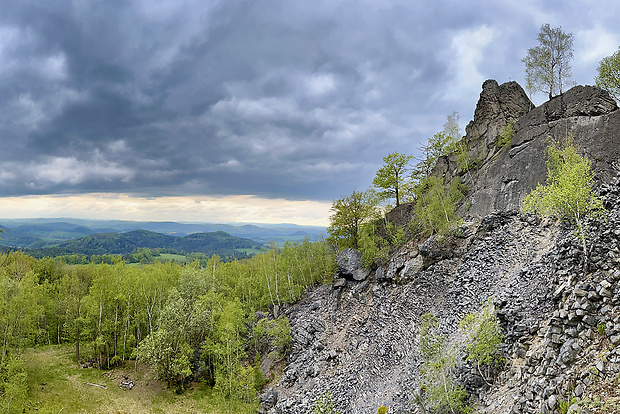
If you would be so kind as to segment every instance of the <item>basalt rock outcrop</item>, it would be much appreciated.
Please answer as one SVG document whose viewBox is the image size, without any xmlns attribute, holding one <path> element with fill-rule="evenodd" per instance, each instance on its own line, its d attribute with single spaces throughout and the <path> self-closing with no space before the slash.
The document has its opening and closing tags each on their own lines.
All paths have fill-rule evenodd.
<svg viewBox="0 0 620 414">
<path fill-rule="evenodd" d="M 335 284 L 316 287 L 283 312 L 289 317 L 293 342 L 287 364 L 271 395 L 261 412 L 272 414 L 313 413 L 316 402 L 329 393 L 336 409 L 342 413 L 374 413 L 380 405 L 388 406 L 390 413 L 422 413 L 413 395 L 420 390 L 418 337 L 421 315 L 432 311 L 440 320 L 440 331 L 456 341 L 459 322 L 464 315 L 479 310 L 485 301 L 492 300 L 506 336 L 501 350 L 506 359 L 491 385 L 481 378 L 478 370 L 462 358 L 455 373 L 458 382 L 467 389 L 478 412 L 493 414 L 555 414 L 574 397 L 593 401 L 605 391 L 609 405 L 614 401 L 610 389 L 601 388 L 620 376 L 620 112 L 607 93 L 592 87 L 576 87 L 535 109 L 516 82 L 501 85 L 487 80 L 473 120 L 468 126 L 465 143 L 483 159 L 478 169 L 467 174 L 458 170 L 455 158 L 445 157 L 434 173 L 463 177 L 470 189 L 468 202 L 459 207 L 466 222 L 457 234 L 443 239 L 431 238 L 420 243 L 409 241 L 374 271 L 362 278 L 352 276 L 361 269 L 354 250 L 340 258 L 340 276 Z M 519 213 L 522 198 L 546 177 L 546 137 L 563 138 L 570 135 L 582 153 L 592 161 L 596 176 L 596 189 L 604 198 L 609 213 L 603 222 L 590 222 L 589 261 L 584 274 L 584 253 L 571 225 Z M 497 134 L 512 119 L 518 128 L 510 146 L 497 148 Z M 620 394 L 616 409 L 584 403 L 573 405 L 572 411 L 604 413 L 620 408 Z M 403 207 L 392 213 L 393 221 L 406 223 L 411 207 Z"/>
<path fill-rule="evenodd" d="M 525 196 L 539 183 L 544 183 L 546 175 L 546 148 L 550 139 L 561 140 L 572 138 L 576 147 L 592 161 L 596 176 L 599 180 L 608 181 L 620 171 L 620 112 L 615 102 L 606 91 L 590 86 L 577 86 L 538 107 L 528 110 L 531 104 L 518 84 L 511 82 L 497 86 L 496 81 L 486 81 L 472 121 L 468 124 L 464 141 L 469 149 L 471 160 L 480 167 L 467 172 L 459 171 L 455 156 L 441 158 L 435 172 L 450 179 L 460 175 L 468 187 L 470 193 L 459 209 L 461 216 L 479 219 L 495 211 L 518 210 Z M 500 132 L 511 121 L 515 121 L 516 132 L 510 144 L 500 148 L 497 144 Z"/>
</svg>

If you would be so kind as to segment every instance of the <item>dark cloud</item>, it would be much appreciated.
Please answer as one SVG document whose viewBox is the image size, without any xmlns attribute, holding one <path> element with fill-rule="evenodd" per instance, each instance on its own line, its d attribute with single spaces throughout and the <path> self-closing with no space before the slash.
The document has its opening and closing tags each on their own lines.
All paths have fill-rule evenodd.
<svg viewBox="0 0 620 414">
<path fill-rule="evenodd" d="M 620 7 L 610 2 L 544 3 L 534 1 L 504 2 L 321 1 L 317 2 L 265 1 L 104 1 L 76 2 L 15 2 L 5 7 L 0 18 L 0 133 L 4 150 L 0 165 L 0 195 L 106 192 L 124 192 L 145 195 L 212 195 L 253 194 L 266 197 L 329 200 L 368 186 L 384 155 L 395 150 L 413 154 L 428 137 L 441 128 L 447 114 L 458 110 L 463 127 L 472 115 L 481 84 L 488 77 L 500 81 L 523 80 L 522 56 L 534 44 L 540 24 L 549 22 L 590 40 L 601 36 L 614 46 L 599 53 L 612 53 L 620 40 L 612 10 Z M 579 83 L 590 83 L 599 57 L 591 51 L 582 60 L 576 56 L 589 45 L 576 39 L 574 78 Z"/>
</svg>

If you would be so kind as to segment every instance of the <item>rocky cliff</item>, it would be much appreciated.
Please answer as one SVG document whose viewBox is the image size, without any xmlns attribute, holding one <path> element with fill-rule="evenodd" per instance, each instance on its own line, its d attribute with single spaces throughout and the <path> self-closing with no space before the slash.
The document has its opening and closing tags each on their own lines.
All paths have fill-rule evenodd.
<svg viewBox="0 0 620 414">
<path fill-rule="evenodd" d="M 389 407 L 389 413 L 421 412 L 412 397 L 419 388 L 420 358 L 417 341 L 421 315 L 431 311 L 439 317 L 441 331 L 454 339 L 459 320 L 491 298 L 506 335 L 502 350 L 507 362 L 490 386 L 463 360 L 456 375 L 470 393 L 479 413 L 556 413 L 560 402 L 590 396 L 592 402 L 605 391 L 611 403 L 609 384 L 620 375 L 620 273 L 620 180 L 618 176 L 620 141 L 620 111 L 606 92 L 590 87 L 577 87 L 535 109 L 516 82 L 499 85 L 494 81 L 486 81 L 464 141 L 472 153 L 481 160 L 479 168 L 470 174 L 457 170 L 455 158 L 446 157 L 439 164 L 435 173 L 451 176 L 462 175 L 470 188 L 469 203 L 463 203 L 460 213 L 468 219 L 458 236 L 439 242 L 435 237 L 418 244 L 412 241 L 396 251 L 387 263 L 371 273 L 359 272 L 353 250 L 340 257 L 340 276 L 333 285 L 317 287 L 286 311 L 292 325 L 293 349 L 276 387 L 263 396 L 262 413 L 313 413 L 316 401 L 328 392 L 340 413 L 374 413 L 381 404 Z M 592 223 L 591 258 L 587 274 L 583 275 L 583 254 L 570 226 L 523 215 L 518 212 L 523 196 L 546 178 L 544 142 L 548 136 L 563 137 L 571 134 L 580 150 L 592 160 L 597 174 L 597 189 L 605 198 L 609 213 L 604 224 Z M 518 128 L 509 147 L 497 148 L 499 131 L 512 120 Z M 602 408 L 583 402 L 580 409 L 596 412 Z M 405 221 L 411 209 L 403 208 L 398 218 Z"/>
</svg>

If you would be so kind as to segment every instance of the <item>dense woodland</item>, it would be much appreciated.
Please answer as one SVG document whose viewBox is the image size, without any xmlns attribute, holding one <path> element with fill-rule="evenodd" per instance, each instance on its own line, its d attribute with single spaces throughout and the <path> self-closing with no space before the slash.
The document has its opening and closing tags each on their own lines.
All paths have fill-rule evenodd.
<svg viewBox="0 0 620 414">
<path fill-rule="evenodd" d="M 198 261 L 184 266 L 172 263 L 157 263 L 140 267 L 128 265 L 121 261 L 114 264 L 68 265 L 61 261 L 48 258 L 36 259 L 21 252 L 14 252 L 0 255 L 0 332 L 2 343 L 0 353 L 1 390 L 5 395 L 1 404 L 15 406 L 10 402 L 24 397 L 25 378 L 20 355 L 25 348 L 45 344 L 71 343 L 75 346 L 75 363 L 86 363 L 107 369 L 128 360 L 139 359 L 153 366 L 160 377 L 172 387 L 181 390 L 191 381 L 204 381 L 225 396 L 253 402 L 264 378 L 258 367 L 262 355 L 269 351 L 284 352 L 291 341 L 287 318 L 268 319 L 264 310 L 278 310 L 279 306 L 298 299 L 308 286 L 324 280 L 333 270 L 333 252 L 326 243 L 306 241 L 299 243 L 287 243 L 281 249 L 275 246 L 246 260 L 225 263 L 213 255 L 203 267 Z"/>
</svg>

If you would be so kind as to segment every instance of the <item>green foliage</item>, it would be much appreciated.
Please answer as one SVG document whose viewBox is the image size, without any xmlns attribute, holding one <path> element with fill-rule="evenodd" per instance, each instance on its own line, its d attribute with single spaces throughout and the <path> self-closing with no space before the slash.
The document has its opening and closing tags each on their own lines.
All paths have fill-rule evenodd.
<svg viewBox="0 0 620 414">
<path fill-rule="evenodd" d="M 456 147 L 456 141 L 454 137 L 444 132 L 439 132 L 430 137 L 426 145 L 422 147 L 424 158 L 419 161 L 414 167 L 411 174 L 414 184 L 431 176 L 432 171 L 441 156 L 446 156 L 455 151 Z"/>
<path fill-rule="evenodd" d="M 201 266 L 199 261 L 183 266 L 173 263 L 157 263 L 138 267 L 119 262 L 111 264 L 68 265 L 63 261 L 33 258 L 19 252 L 0 255 L 0 376 L 25 347 L 44 344 L 74 344 L 76 364 L 86 358 L 96 360 L 95 366 L 106 369 L 136 357 L 150 364 L 162 379 L 181 392 L 190 380 L 204 380 L 222 397 L 254 403 L 263 379 L 255 353 L 247 354 L 253 344 L 248 327 L 253 327 L 255 311 L 272 309 L 276 314 L 278 305 L 297 300 L 308 286 L 324 281 L 334 272 L 334 252 L 326 242 L 312 243 L 307 239 L 302 242 L 286 243 L 281 247 L 275 246 L 243 261 L 224 262 L 214 255 Z M 288 352 L 291 343 L 289 322 L 283 317 L 263 323 L 264 338 L 272 349 L 282 354 Z"/>
<path fill-rule="evenodd" d="M 572 405 L 577 403 L 578 404 L 580 403 L 580 399 L 575 397 L 568 400 L 561 400 L 557 401 L 557 407 L 560 414 L 567 414 L 567 413 L 569 409 Z"/>
<path fill-rule="evenodd" d="M 383 157 L 384 164 L 377 172 L 372 185 L 379 190 L 379 196 L 383 199 L 390 199 L 394 198 L 397 206 L 399 205 L 402 197 L 405 186 L 406 174 L 409 169 L 409 162 L 413 157 L 401 153 L 395 152 Z"/>
<path fill-rule="evenodd" d="M 404 229 L 386 220 L 370 223 L 364 226 L 361 231 L 359 249 L 362 256 L 362 266 L 369 269 L 378 261 L 387 259 L 393 250 L 401 246 L 407 241 L 404 233 Z M 383 228 L 384 236 L 380 236 L 379 227 Z"/>
<path fill-rule="evenodd" d="M 378 407 L 377 412 L 377 414 L 387 414 L 388 410 L 388 407 L 384 406 L 380 406 L 382 407 Z"/>
<path fill-rule="evenodd" d="M 606 330 L 606 325 L 603 323 L 599 324 L 598 323 L 597 328 L 598 334 L 601 336 L 605 336 Z"/>
<path fill-rule="evenodd" d="M 287 354 L 290 350 L 292 343 L 289 321 L 287 317 L 282 316 L 277 319 L 262 318 L 254 327 L 252 334 L 252 340 L 255 351 L 260 352 L 264 350 L 264 348 L 270 349 L 274 349 L 281 357 Z"/>
<path fill-rule="evenodd" d="M 479 164 L 472 157 L 466 144 L 462 138 L 460 128 L 458 124 L 459 116 L 457 112 L 454 112 L 447 116 L 447 120 L 445 124 L 442 133 L 448 138 L 439 152 L 439 155 L 455 155 L 458 170 L 464 172 L 468 172 L 477 168 Z"/>
<path fill-rule="evenodd" d="M 595 78 L 595 82 L 597 87 L 607 90 L 614 99 L 620 102 L 620 49 L 610 56 L 603 58 L 599 63 L 597 70 L 597 74 Z"/>
<path fill-rule="evenodd" d="M 497 148 L 500 149 L 507 145 L 509 145 L 512 141 L 512 139 L 516 131 L 515 122 L 514 120 L 510 120 L 506 126 L 501 131 L 496 144 Z"/>
<path fill-rule="evenodd" d="M 448 343 L 445 336 L 438 333 L 439 322 L 437 317 L 430 312 L 422 316 L 419 334 L 419 348 L 423 361 L 420 371 L 421 376 L 420 381 L 421 392 L 417 399 L 424 409 L 428 408 L 435 411 L 448 410 L 454 413 L 467 413 L 472 411 L 468 405 L 469 396 L 462 386 L 456 384 L 454 377 L 454 371 L 456 367 L 458 351 L 457 347 Z"/>
<path fill-rule="evenodd" d="M 596 196 L 592 189 L 593 174 L 590 161 L 577 153 L 571 141 L 563 146 L 553 143 L 547 147 L 548 156 L 547 165 L 547 186 L 539 185 L 525 198 L 523 206 L 524 212 L 531 212 L 547 216 L 556 216 L 563 219 L 567 219 L 576 224 L 586 215 L 600 215 L 604 210 L 602 198 Z"/>
<path fill-rule="evenodd" d="M 339 414 L 339 412 L 334 409 L 334 403 L 330 393 L 326 393 L 320 398 L 316 401 L 314 408 L 314 414 Z"/>
<path fill-rule="evenodd" d="M 159 329 L 151 334 L 144 340 L 140 344 L 137 351 L 138 358 L 144 361 L 148 364 L 156 366 L 160 378 L 168 382 L 170 386 L 182 386 L 185 382 L 192 374 L 191 370 L 190 361 L 192 350 L 187 343 L 179 343 L 175 341 L 174 334 L 168 332 L 164 329 Z"/>
<path fill-rule="evenodd" d="M 416 218 L 412 224 L 413 229 L 424 235 L 438 234 L 443 235 L 461 224 L 462 220 L 456 213 L 456 205 L 467 192 L 466 188 L 459 178 L 455 178 L 449 185 L 445 185 L 442 178 L 431 176 L 426 179 L 421 180 L 415 189 L 416 197 L 416 201 L 415 210 Z"/>
<path fill-rule="evenodd" d="M 466 347 L 467 355 L 467 360 L 475 361 L 479 365 L 490 367 L 501 364 L 506 360 L 500 354 L 499 346 L 504 341 L 504 334 L 495 315 L 492 303 L 490 299 L 484 307 L 478 312 L 468 314 L 460 322 L 459 327 L 461 331 L 467 339 Z"/>
<path fill-rule="evenodd" d="M 365 192 L 360 192 L 354 191 L 350 196 L 334 201 L 331 208 L 330 225 L 327 229 L 329 236 L 327 240 L 331 243 L 337 245 L 339 249 L 350 248 L 359 248 L 360 235 L 362 226 L 371 220 L 376 217 L 376 200 L 372 192 L 369 190 Z"/>
<path fill-rule="evenodd" d="M 584 221 L 586 217 L 598 218 L 602 216 L 605 211 L 602 198 L 596 195 L 592 189 L 593 175 L 590 161 L 578 154 L 570 138 L 563 146 L 553 141 L 547 148 L 548 155 L 547 164 L 547 185 L 540 185 L 524 198 L 522 210 L 526 213 L 530 212 L 548 217 L 554 216 L 560 219 L 566 219 L 577 226 L 577 233 L 582 242 L 585 260 L 583 268 L 587 268 L 587 248 L 586 244 L 587 232 Z"/>
<path fill-rule="evenodd" d="M 557 93 L 562 94 L 563 88 L 570 83 L 571 73 L 570 62 L 573 57 L 573 46 L 574 34 L 563 32 L 561 28 L 551 28 L 549 24 L 545 24 L 541 26 L 538 38 L 539 45 L 533 48 L 528 49 L 527 55 L 522 60 L 526 67 L 526 84 L 528 89 L 532 92 L 542 91 L 549 94 L 549 100 Z"/>
<path fill-rule="evenodd" d="M 22 413 L 23 407 L 23 403 L 26 401 L 28 388 L 27 387 L 27 374 L 25 370 L 23 362 L 20 357 L 15 356 L 11 356 L 0 365 L 0 391 L 3 395 L 0 399 L 0 411 L 3 413 Z"/>
</svg>

